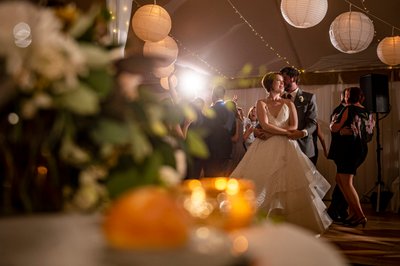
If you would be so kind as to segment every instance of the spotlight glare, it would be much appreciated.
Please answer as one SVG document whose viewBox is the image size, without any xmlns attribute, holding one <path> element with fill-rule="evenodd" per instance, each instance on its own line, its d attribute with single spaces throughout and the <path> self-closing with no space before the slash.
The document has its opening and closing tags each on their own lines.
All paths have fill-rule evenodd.
<svg viewBox="0 0 400 266">
<path fill-rule="evenodd" d="M 207 89 L 207 81 L 205 76 L 200 74 L 200 73 L 193 71 L 187 71 L 183 73 L 182 73 L 180 77 L 179 76 L 181 94 L 182 93 L 186 95 L 195 97 L 197 96 Z"/>
</svg>

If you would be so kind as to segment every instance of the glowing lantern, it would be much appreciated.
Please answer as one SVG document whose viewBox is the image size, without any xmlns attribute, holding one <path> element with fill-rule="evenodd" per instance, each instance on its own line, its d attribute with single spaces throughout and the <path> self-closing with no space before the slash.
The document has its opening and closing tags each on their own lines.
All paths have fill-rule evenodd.
<svg viewBox="0 0 400 266">
<path fill-rule="evenodd" d="M 384 63 L 392 66 L 400 64 L 400 36 L 395 36 L 391 37 L 387 37 L 385 38 L 378 44 L 377 51 L 378 58 Z"/>
<path fill-rule="evenodd" d="M 166 90 L 168 90 L 171 88 L 169 87 L 175 88 L 178 84 L 178 80 L 176 76 L 174 75 L 170 76 L 172 77 L 164 77 L 160 79 L 160 83 L 162 87 Z"/>
<path fill-rule="evenodd" d="M 149 41 L 156 42 L 161 40 L 168 36 L 171 29 L 171 19 L 167 11 L 160 6 L 151 4 L 149 4 L 141 7 L 136 11 L 132 18 L 132 26 L 133 30 L 137 37 L 144 41 Z"/>
<path fill-rule="evenodd" d="M 143 49 L 143 52 L 144 56 L 149 57 L 161 58 L 164 59 L 163 62 L 158 63 L 161 67 L 165 67 L 168 66 L 176 61 L 178 54 L 178 47 L 175 41 L 171 37 L 167 36 L 167 37 L 160 41 L 156 42 L 145 42 Z"/>
<path fill-rule="evenodd" d="M 364 14 L 360 12 L 353 12 L 349 11 L 351 12 L 346 12 L 336 17 L 334 21 L 331 23 L 329 33 L 331 42 L 333 46 L 341 52 L 351 54 L 360 52 L 366 49 L 370 44 L 374 36 L 374 26 L 371 20 Z"/>
<path fill-rule="evenodd" d="M 153 74 L 158 78 L 161 78 L 170 76 L 175 70 L 175 65 L 174 63 L 166 67 L 158 67 L 153 70 Z"/>
<path fill-rule="evenodd" d="M 281 0 L 281 11 L 282 15 L 288 24 L 294 27 L 299 28 L 307 28 L 312 27 L 320 23 L 325 16 L 327 12 L 328 6 L 328 0 Z"/>
</svg>

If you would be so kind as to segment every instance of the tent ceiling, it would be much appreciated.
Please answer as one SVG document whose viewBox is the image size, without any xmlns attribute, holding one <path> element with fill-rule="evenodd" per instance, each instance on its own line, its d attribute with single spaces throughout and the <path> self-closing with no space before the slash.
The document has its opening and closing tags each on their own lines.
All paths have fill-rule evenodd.
<svg viewBox="0 0 400 266">
<path fill-rule="evenodd" d="M 369 16 L 374 23 L 376 34 L 370 46 L 366 50 L 356 54 L 344 54 L 335 49 L 331 44 L 328 31 L 331 23 L 341 13 L 349 11 L 349 4 L 344 0 L 328 0 L 328 11 L 322 22 L 312 28 L 304 29 L 294 28 L 285 22 L 280 11 L 280 0 L 157 0 L 157 4 L 164 7 L 170 14 L 172 19 L 172 26 L 171 35 L 181 43 L 177 62 L 177 66 L 187 66 L 202 69 L 213 74 L 221 74 L 229 77 L 256 76 L 267 71 L 275 71 L 288 64 L 282 59 L 278 57 L 277 53 L 286 58 L 291 65 L 309 72 L 319 72 L 342 71 L 369 69 L 380 69 L 388 67 L 378 60 L 376 52 L 377 45 L 381 39 L 392 34 L 392 26 L 400 28 L 400 19 L 398 12 L 400 8 L 400 0 L 386 0 L 382 1 L 370 0 L 350 0 L 357 6 L 362 7 L 363 4 L 374 16 Z M 140 51 L 143 44 L 136 38 L 133 32 L 129 30 L 127 48 L 131 51 Z M 151 0 L 134 0 L 132 14 L 141 5 L 155 3 Z M 245 65 L 251 65 L 253 70 L 249 73 L 241 71 Z M 255 30 L 254 33 L 244 20 L 245 18 Z M 390 24 L 390 26 L 375 18 L 376 16 Z M 231 3 L 242 15 L 244 19 L 236 12 Z M 276 49 L 273 52 L 266 44 Z M 360 11 L 353 6 L 353 11 Z M 394 34 L 400 35 L 397 29 Z M 264 43 L 259 36 L 264 37 Z"/>
</svg>

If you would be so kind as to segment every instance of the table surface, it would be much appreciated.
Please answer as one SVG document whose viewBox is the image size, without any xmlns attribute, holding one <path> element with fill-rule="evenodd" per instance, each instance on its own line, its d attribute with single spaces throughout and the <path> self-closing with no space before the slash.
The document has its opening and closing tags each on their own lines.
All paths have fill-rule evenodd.
<svg viewBox="0 0 400 266">
<path fill-rule="evenodd" d="M 108 247 L 101 231 L 101 215 L 64 214 L 42 215 L 0 218 L 0 266 L 7 266 L 115 266 L 130 266 L 134 265 L 147 266 L 177 266 L 181 265 L 188 266 L 224 266 L 237 265 L 237 258 L 233 258 L 230 252 L 231 240 L 238 236 L 244 236 L 249 242 L 248 256 L 258 261 L 257 266 L 273 265 L 341 266 L 346 265 L 345 260 L 334 247 L 311 234 L 294 226 L 286 224 L 277 225 L 267 224 L 242 230 L 230 235 L 225 238 L 215 235 L 211 238 L 184 248 L 165 252 L 155 251 L 143 252 L 123 251 L 115 251 Z M 202 246 L 208 248 L 208 253 L 200 252 L 195 247 Z M 229 247 L 227 244 L 225 240 L 229 240 Z"/>
</svg>

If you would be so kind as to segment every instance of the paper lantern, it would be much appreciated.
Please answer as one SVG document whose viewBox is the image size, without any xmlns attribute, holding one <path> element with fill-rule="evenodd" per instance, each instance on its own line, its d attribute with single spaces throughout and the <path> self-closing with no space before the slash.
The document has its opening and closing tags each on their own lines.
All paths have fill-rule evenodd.
<svg viewBox="0 0 400 266">
<path fill-rule="evenodd" d="M 364 14 L 360 12 L 353 12 L 349 11 L 351 12 L 346 12 L 336 17 L 334 21 L 331 23 L 329 33 L 331 42 L 333 46 L 341 52 L 351 54 L 360 52 L 366 49 L 370 44 L 374 36 L 374 26 L 372 21 Z"/>
<path fill-rule="evenodd" d="M 175 70 L 175 65 L 173 62 L 172 64 L 166 67 L 158 67 L 153 70 L 153 74 L 158 78 L 161 78 L 170 76 Z"/>
<path fill-rule="evenodd" d="M 174 75 L 170 76 L 172 77 L 164 77 L 160 79 L 160 83 L 161 85 L 165 90 L 169 90 L 171 88 L 169 87 L 175 88 L 178 84 L 178 80 L 176 76 Z"/>
<path fill-rule="evenodd" d="M 312 27 L 320 23 L 325 16 L 327 12 L 328 6 L 328 0 L 281 0 L 281 11 L 282 15 L 288 24 L 294 27 L 299 28 L 307 28 Z"/>
<path fill-rule="evenodd" d="M 141 7 L 136 11 L 132 18 L 132 26 L 133 30 L 137 37 L 144 41 L 149 41 L 156 42 L 161 40 L 165 38 L 169 33 L 171 29 L 171 19 L 167 11 L 160 6 L 151 4 L 149 4 Z"/>
<path fill-rule="evenodd" d="M 400 64 L 400 36 L 395 36 L 391 37 L 387 37 L 385 38 L 378 44 L 377 51 L 378 58 L 384 63 L 392 66 Z"/>
<path fill-rule="evenodd" d="M 157 64 L 161 67 L 165 67 L 168 66 L 176 61 L 178 54 L 178 48 L 177 44 L 174 39 L 170 38 L 172 37 L 167 36 L 167 37 L 160 41 L 156 42 L 148 42 L 150 41 L 145 42 L 143 49 L 143 53 L 145 57 L 150 57 L 160 58 L 165 59 Z"/>
</svg>

